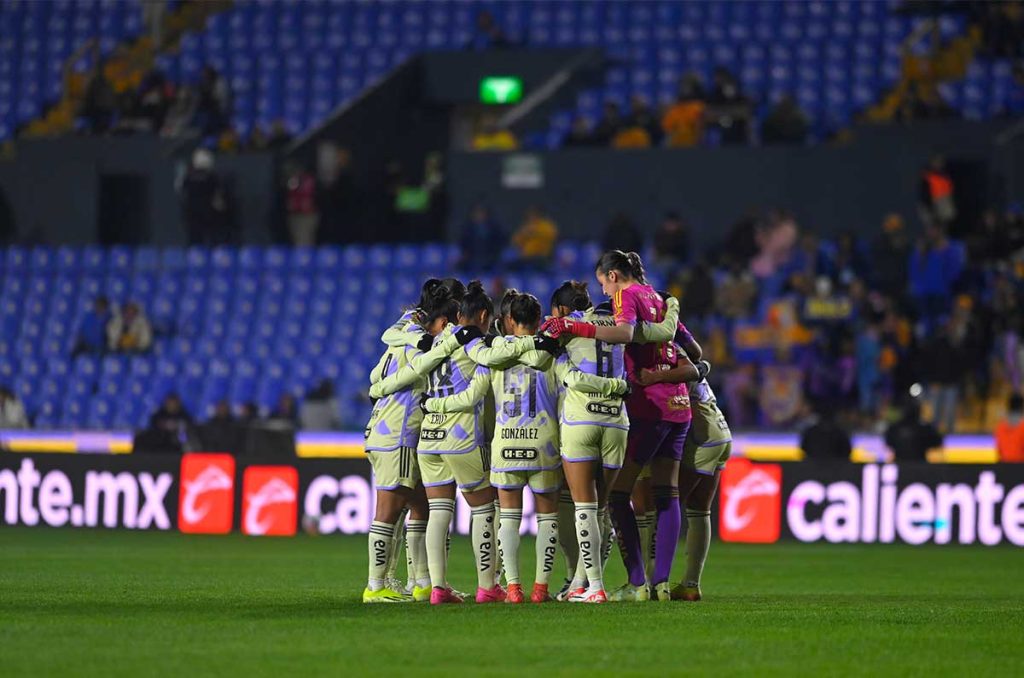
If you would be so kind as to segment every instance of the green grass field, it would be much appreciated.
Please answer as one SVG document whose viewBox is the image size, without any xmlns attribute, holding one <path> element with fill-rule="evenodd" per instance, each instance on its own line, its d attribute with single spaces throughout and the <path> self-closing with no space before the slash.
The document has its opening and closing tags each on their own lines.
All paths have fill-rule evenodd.
<svg viewBox="0 0 1024 678">
<path fill-rule="evenodd" d="M 320 674 L 543 675 L 774 674 L 931 674 L 1020 675 L 1024 667 L 1024 551 L 1006 548 L 781 545 L 762 547 L 713 544 L 705 581 L 706 600 L 700 603 L 517 606 L 468 604 L 434 609 L 427 605 L 364 606 L 358 601 L 365 577 L 366 539 L 359 537 L 272 539 L 185 536 L 179 534 L 13 529 L 0 529 L 0 671 L 4 675 L 299 675 Z M 452 583 L 459 589 L 472 590 L 469 543 L 458 539 L 453 545 Z M 608 575 L 612 585 L 624 580 L 620 565 Z"/>
</svg>

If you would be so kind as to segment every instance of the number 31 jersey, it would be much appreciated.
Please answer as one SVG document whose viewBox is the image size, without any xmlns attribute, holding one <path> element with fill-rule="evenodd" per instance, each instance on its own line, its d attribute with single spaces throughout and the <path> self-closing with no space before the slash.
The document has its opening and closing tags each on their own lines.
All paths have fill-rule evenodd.
<svg viewBox="0 0 1024 678">
<path fill-rule="evenodd" d="M 629 421 L 622 399 L 610 398 L 597 394 L 584 393 L 570 388 L 565 394 L 562 412 L 562 426 L 594 425 L 629 430 Z M 565 345 L 567 359 L 571 367 L 589 375 L 611 378 L 626 379 L 624 346 L 620 344 L 610 344 L 590 338 L 574 337 Z M 570 316 L 574 319 L 601 324 L 611 324 L 611 317 L 596 314 L 592 308 L 583 313 L 575 312 Z"/>
</svg>

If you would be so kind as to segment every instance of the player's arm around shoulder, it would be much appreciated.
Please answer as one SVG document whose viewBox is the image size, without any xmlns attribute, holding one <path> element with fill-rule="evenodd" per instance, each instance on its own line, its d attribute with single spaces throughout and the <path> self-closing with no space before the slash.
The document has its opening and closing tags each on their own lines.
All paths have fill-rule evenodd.
<svg viewBox="0 0 1024 678">
<path fill-rule="evenodd" d="M 419 348 L 406 350 L 417 351 L 416 355 L 404 366 L 394 374 L 372 385 L 369 393 L 370 397 L 375 399 L 387 396 L 416 384 L 447 358 L 460 346 L 451 332 L 446 328 L 441 340 L 436 342 L 434 346 L 425 352 L 419 352 Z"/>
<path fill-rule="evenodd" d="M 567 360 L 557 360 L 554 371 L 557 379 L 567 389 L 589 394 L 600 395 L 607 397 L 620 397 L 627 393 L 630 388 L 624 379 L 602 377 L 587 374 L 576 368 Z"/>
<path fill-rule="evenodd" d="M 510 362 L 515 361 L 528 351 L 534 348 L 534 338 L 529 336 L 517 337 L 509 337 L 495 336 L 474 339 L 466 345 L 466 353 L 476 364 L 486 367 L 497 367 Z"/>
<path fill-rule="evenodd" d="M 491 370 L 484 367 L 478 367 L 468 387 L 459 393 L 450 396 L 439 398 L 429 398 L 423 401 L 423 409 L 429 413 L 445 413 L 470 412 L 474 410 L 477 404 L 485 398 L 491 386 Z"/>
<path fill-rule="evenodd" d="M 669 295 L 665 300 L 666 309 L 664 319 L 658 323 L 650 323 L 642 322 L 637 324 L 634 330 L 633 343 L 667 343 L 674 339 L 678 325 L 680 307 L 678 299 Z"/>
</svg>

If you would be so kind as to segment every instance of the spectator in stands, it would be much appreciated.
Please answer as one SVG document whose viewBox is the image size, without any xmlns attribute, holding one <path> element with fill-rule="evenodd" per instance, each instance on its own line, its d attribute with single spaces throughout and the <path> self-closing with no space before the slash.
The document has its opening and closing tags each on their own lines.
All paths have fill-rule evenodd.
<svg viewBox="0 0 1024 678">
<path fill-rule="evenodd" d="M 680 298 L 682 313 L 689 323 L 691 318 L 699 322 L 711 315 L 715 307 L 715 282 L 710 268 L 705 261 L 699 261 L 692 269 L 684 271 L 679 280 L 680 288 Z"/>
<path fill-rule="evenodd" d="M 899 420 L 889 426 L 885 433 L 885 441 L 896 461 L 924 461 L 929 450 L 943 446 L 943 437 L 935 427 L 921 421 L 920 405 L 916 399 L 908 397 L 901 409 L 902 413 Z"/>
<path fill-rule="evenodd" d="M 7 429 L 27 429 L 31 427 L 23 405 L 14 392 L 6 386 L 0 386 L 0 430 Z"/>
<path fill-rule="evenodd" d="M 809 425 L 800 434 L 800 447 L 808 459 L 815 460 L 831 459 L 838 461 L 848 461 L 852 452 L 851 435 L 836 421 L 834 408 L 826 405 L 820 405 L 816 408 L 816 414 Z"/>
<path fill-rule="evenodd" d="M 212 416 L 198 428 L 198 437 L 204 449 L 236 453 L 240 452 L 242 448 L 242 431 L 232 415 L 230 406 L 227 401 L 222 399 L 215 404 Z"/>
<path fill-rule="evenodd" d="M 518 149 L 518 142 L 510 130 L 500 126 L 496 117 L 492 115 L 486 115 L 479 122 L 478 130 L 472 141 L 473 150 L 480 151 L 508 151 Z"/>
<path fill-rule="evenodd" d="M 607 251 L 617 249 L 626 252 L 642 252 L 644 244 L 642 235 L 631 219 L 622 211 L 613 216 L 606 229 L 602 241 L 602 248 Z"/>
<path fill-rule="evenodd" d="M 89 79 L 78 115 L 84 122 L 88 131 L 93 134 L 103 134 L 110 130 L 115 121 L 117 110 L 116 94 L 101 65 L 96 63 Z"/>
<path fill-rule="evenodd" d="M 482 10 L 477 14 L 476 25 L 476 32 L 467 47 L 477 51 L 509 47 L 511 43 L 509 39 L 498 25 L 490 11 Z"/>
<path fill-rule="evenodd" d="M 569 133 L 564 141 L 563 145 L 568 148 L 577 147 L 589 147 L 594 145 L 592 129 L 589 121 L 584 116 L 576 116 L 573 120 Z"/>
<path fill-rule="evenodd" d="M 237 422 L 242 425 L 247 425 L 258 424 L 261 420 L 261 418 L 258 406 L 253 401 L 249 401 L 242 404 L 239 408 Z"/>
<path fill-rule="evenodd" d="M 919 208 L 922 220 L 927 224 L 943 227 L 948 227 L 956 217 L 957 213 L 954 200 L 954 183 L 946 168 L 945 160 L 942 156 L 936 155 L 931 160 L 928 166 L 923 170 L 921 180 L 919 184 Z"/>
<path fill-rule="evenodd" d="M 145 76 L 140 85 L 137 97 L 138 102 L 136 115 L 145 121 L 149 131 L 159 132 L 163 127 L 175 96 L 174 87 L 167 79 L 164 73 L 158 69 L 154 69 Z"/>
<path fill-rule="evenodd" d="M 615 135 L 611 141 L 611 146 L 615 148 L 646 148 L 659 144 L 661 137 L 661 130 L 656 117 L 646 100 L 641 95 L 634 95 L 630 101 L 630 113 L 623 122 L 621 128 Z"/>
<path fill-rule="evenodd" d="M 522 268 L 534 268 L 547 267 L 550 263 L 553 252 L 558 236 L 558 229 L 553 220 L 543 212 L 539 206 L 532 206 L 527 210 L 524 222 L 513 235 L 511 240 L 516 252 L 517 258 L 514 264 Z"/>
<path fill-rule="evenodd" d="M 604 104 L 602 117 L 592 132 L 592 141 L 595 146 L 608 147 L 623 127 L 623 122 L 619 106 L 615 101 L 608 101 Z"/>
<path fill-rule="evenodd" d="M 680 86 L 680 91 L 674 104 L 667 109 L 661 121 L 661 127 L 665 134 L 666 144 L 670 147 L 692 147 L 698 145 L 703 139 L 706 110 L 706 104 L 703 98 L 703 89 L 698 80 L 694 80 L 695 75 L 685 76 Z"/>
<path fill-rule="evenodd" d="M 671 275 L 681 266 L 687 264 L 690 259 L 691 240 L 689 227 L 677 212 L 670 211 L 665 214 L 661 223 L 655 232 L 653 244 L 655 263 L 665 269 Z"/>
<path fill-rule="evenodd" d="M 234 154 L 239 152 L 242 148 L 242 141 L 236 130 L 232 127 L 227 127 L 220 135 L 217 141 L 217 151 L 223 154 Z"/>
<path fill-rule="evenodd" d="M 932 414 L 932 423 L 944 433 L 951 433 L 955 430 L 959 400 L 959 387 L 963 376 L 965 364 L 969 356 L 965 355 L 960 342 L 955 340 L 951 332 L 952 323 L 946 322 L 926 340 L 921 348 L 919 358 L 920 362 L 919 375 L 926 388 L 925 392 L 929 402 Z"/>
<path fill-rule="evenodd" d="M 286 169 L 287 211 L 287 223 L 291 241 L 294 246 L 309 247 L 315 244 L 320 221 L 320 217 L 316 202 L 316 182 L 311 172 L 305 167 L 297 163 L 290 163 Z"/>
<path fill-rule="evenodd" d="M 1013 393 L 1009 399 L 1006 415 L 997 424 L 994 434 L 997 450 L 999 454 L 999 461 L 1006 463 L 1024 463 L 1024 397 L 1017 393 Z"/>
<path fill-rule="evenodd" d="M 217 137 L 229 124 L 231 113 L 231 92 L 227 81 L 213 66 L 205 65 L 202 70 L 198 87 L 197 116 L 196 126 L 200 129 L 203 136 L 210 137 Z"/>
<path fill-rule="evenodd" d="M 245 150 L 255 152 L 261 152 L 269 149 L 269 140 L 261 125 L 257 124 L 253 126 L 246 144 Z"/>
<path fill-rule="evenodd" d="M 327 379 L 323 379 L 314 389 L 309 392 L 300 408 L 299 419 L 302 430 L 323 431 L 340 429 L 342 424 L 340 416 L 340 409 L 338 401 L 335 395 L 333 383 Z"/>
<path fill-rule="evenodd" d="M 459 265 L 460 270 L 492 272 L 499 260 L 505 241 L 505 236 L 500 226 L 493 218 L 487 207 L 479 202 L 471 211 L 469 217 L 461 228 L 461 253 Z"/>
<path fill-rule="evenodd" d="M 136 303 L 128 301 L 120 311 L 113 314 L 107 326 L 107 343 L 109 351 L 127 353 L 139 353 L 148 351 L 152 345 L 152 326 L 141 309 Z"/>
<path fill-rule="evenodd" d="M 779 144 L 802 144 L 806 142 L 809 124 L 807 118 L 793 97 L 787 94 L 782 97 L 769 113 L 762 125 L 761 137 L 762 143 L 766 145 Z"/>
<path fill-rule="evenodd" d="M 911 252 L 910 240 L 907 234 L 903 218 L 894 212 L 885 217 L 882 233 L 872 246 L 870 275 L 873 286 L 886 295 L 895 298 L 900 298 L 905 294 L 907 283 L 907 265 Z"/>
<path fill-rule="evenodd" d="M 170 106 L 165 116 L 163 125 L 160 131 L 161 135 L 167 137 L 178 137 L 183 136 L 190 131 L 196 112 L 198 101 L 197 95 L 192 87 L 182 85 L 177 88 Z"/>
<path fill-rule="evenodd" d="M 230 224 L 228 214 L 228 200 L 226 186 L 214 170 L 214 156 L 209 150 L 200 148 L 193 153 L 191 166 L 184 177 L 181 188 L 185 224 L 190 245 L 211 245 L 227 243 L 230 239 Z"/>
<path fill-rule="evenodd" d="M 756 283 L 751 273 L 738 263 L 733 263 L 718 287 L 716 298 L 716 302 L 719 313 L 729 319 L 741 319 L 750 316 L 758 292 Z"/>
<path fill-rule="evenodd" d="M 283 120 L 277 119 L 272 123 L 269 141 L 269 148 L 274 151 L 281 151 L 291 143 L 292 137 Z"/>
<path fill-rule="evenodd" d="M 358 240 L 357 233 L 361 217 L 360 210 L 361 195 L 358 191 L 352 167 L 351 153 L 347 148 L 330 145 L 324 148 L 318 166 L 316 190 L 316 203 L 319 208 L 320 222 L 318 242 L 339 244 Z"/>
<path fill-rule="evenodd" d="M 279 398 L 277 403 L 268 417 L 266 422 L 268 426 L 275 428 L 290 429 L 297 429 L 299 424 L 299 416 L 295 398 L 289 393 L 283 393 Z"/>
<path fill-rule="evenodd" d="M 108 299 L 104 296 L 99 296 L 94 300 L 93 308 L 84 314 L 79 330 L 74 353 L 103 353 L 107 347 L 107 329 L 112 317 Z"/>
<path fill-rule="evenodd" d="M 878 412 L 879 392 L 882 379 L 882 345 L 880 329 L 877 324 L 872 323 L 861 329 L 857 336 L 855 351 L 856 363 L 857 386 L 859 402 L 859 410 L 867 422 L 871 422 Z"/>
<path fill-rule="evenodd" d="M 962 248 L 951 242 L 941 226 L 931 223 L 926 225 L 924 235 L 911 255 L 909 265 L 910 292 L 916 304 L 926 329 L 931 328 L 939 316 L 948 311 L 954 287 L 958 281 L 963 269 L 964 261 Z"/>
<path fill-rule="evenodd" d="M 738 81 L 730 71 L 722 66 L 714 70 L 711 92 L 707 98 L 707 103 L 710 108 L 710 116 L 713 121 L 712 126 L 718 130 L 722 144 L 746 143 L 749 141 L 749 119 L 751 114 L 749 101 L 740 89 Z"/>
<path fill-rule="evenodd" d="M 161 405 L 151 416 L 149 424 L 151 429 L 161 430 L 179 434 L 184 433 L 186 429 L 192 426 L 194 421 L 190 414 L 186 411 L 178 394 L 172 392 L 165 397 Z"/>
</svg>

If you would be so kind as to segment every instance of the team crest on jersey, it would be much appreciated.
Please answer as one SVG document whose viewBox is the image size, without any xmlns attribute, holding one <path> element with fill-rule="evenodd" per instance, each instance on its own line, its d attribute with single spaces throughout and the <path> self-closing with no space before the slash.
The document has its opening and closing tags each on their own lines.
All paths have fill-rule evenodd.
<svg viewBox="0 0 1024 678">
<path fill-rule="evenodd" d="M 672 397 L 668 403 L 669 410 L 677 411 L 682 410 L 687 410 L 691 408 L 689 396 L 680 394 Z"/>
<path fill-rule="evenodd" d="M 535 460 L 538 458 L 538 451 L 534 448 L 502 448 L 501 453 L 502 459 L 506 461 Z"/>
<path fill-rule="evenodd" d="M 618 416 L 622 409 L 618 406 L 601 403 L 587 403 L 587 409 L 590 413 L 608 416 Z"/>
</svg>

